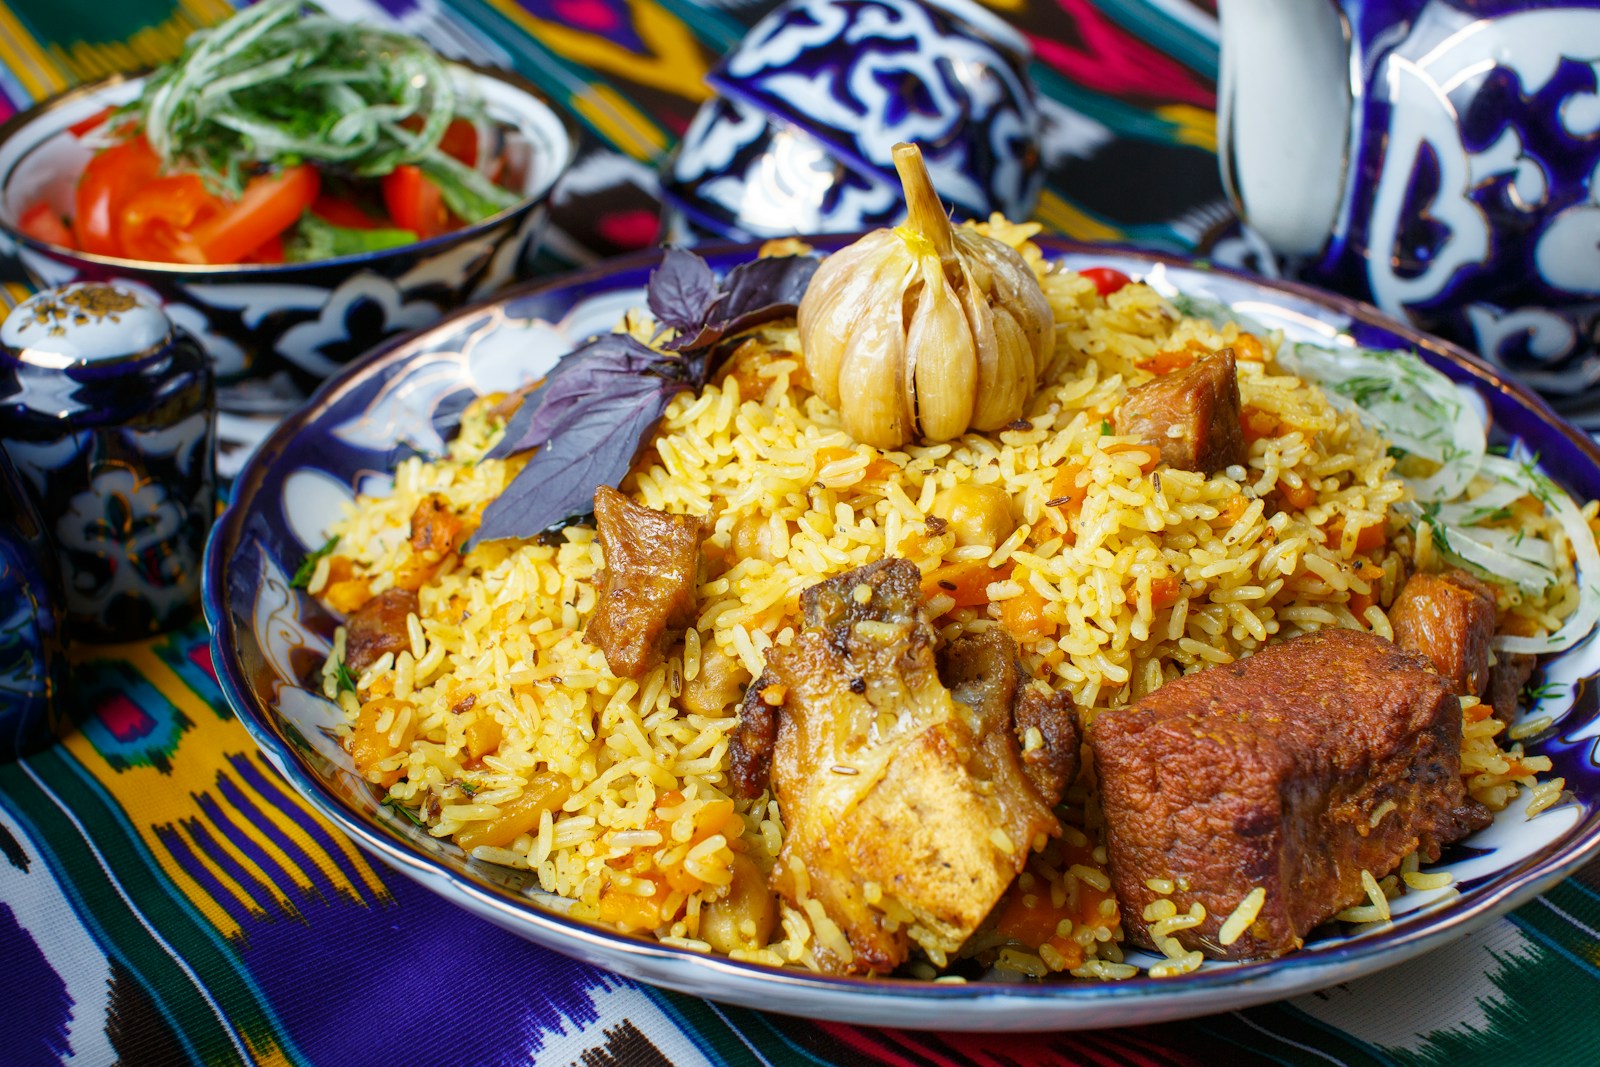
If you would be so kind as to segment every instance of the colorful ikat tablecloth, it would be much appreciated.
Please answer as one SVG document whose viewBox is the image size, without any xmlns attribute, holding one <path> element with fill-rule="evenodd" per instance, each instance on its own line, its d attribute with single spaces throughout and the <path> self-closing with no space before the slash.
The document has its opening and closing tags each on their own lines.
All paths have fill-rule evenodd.
<svg viewBox="0 0 1600 1067">
<path fill-rule="evenodd" d="M 1600 866 L 1593 866 L 1515 914 L 1422 959 L 1359 982 L 1267 1007 L 1155 1027 L 1066 1034 L 960 1036 L 850 1027 L 733 1008 L 639 985 L 522 942 L 381 868 L 301 802 L 263 760 L 227 708 L 215 681 L 203 625 L 145 643 L 78 650 L 73 678 L 80 728 L 52 750 L 0 769 L 0 1064 L 368 1064 L 713 1065 L 886 1063 L 929 1067 L 1150 1064 L 1588 1064 L 1600 1062 Z M 1065 236 L 1183 250 L 1208 245 L 1231 221 L 1216 180 L 1214 102 L 1217 45 L 1213 4 L 1194 0 L 987 0 L 1031 38 L 1045 108 L 1048 185 L 1036 217 Z M 563 104 L 584 130 L 584 149 L 556 204 L 552 259 L 574 264 L 651 244 L 657 233 L 654 169 L 708 94 L 701 75 L 772 3 L 767 0 L 346 0 L 335 11 L 395 23 L 454 55 L 518 70 Z M 0 6 L 0 118 L 74 83 L 168 59 L 192 29 L 227 16 L 227 0 L 9 0 Z M 20 278 L 2 280 L 8 303 L 27 293 Z"/>
</svg>

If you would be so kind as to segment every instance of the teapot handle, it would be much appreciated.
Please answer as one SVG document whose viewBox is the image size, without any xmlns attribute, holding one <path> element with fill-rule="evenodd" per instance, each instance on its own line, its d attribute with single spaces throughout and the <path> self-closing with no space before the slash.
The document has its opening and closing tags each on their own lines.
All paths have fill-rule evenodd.
<svg viewBox="0 0 1600 1067">
<path fill-rule="evenodd" d="M 1351 90 L 1349 28 L 1334 0 L 1219 0 L 1221 47 L 1218 98 L 1219 162 L 1222 182 L 1237 214 L 1277 252 L 1286 255 L 1312 255 L 1322 250 L 1331 233 L 1344 191 L 1354 105 Z"/>
</svg>

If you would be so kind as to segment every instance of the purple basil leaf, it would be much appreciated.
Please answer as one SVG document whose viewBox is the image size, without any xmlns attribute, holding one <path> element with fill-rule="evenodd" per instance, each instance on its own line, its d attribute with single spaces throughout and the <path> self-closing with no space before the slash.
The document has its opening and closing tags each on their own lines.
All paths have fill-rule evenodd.
<svg viewBox="0 0 1600 1067">
<path fill-rule="evenodd" d="M 721 294 L 711 307 L 705 322 L 698 324 L 692 336 L 686 329 L 664 347 L 683 352 L 708 348 L 728 336 L 794 313 L 820 261 L 816 256 L 784 256 L 761 258 L 738 266 L 729 271 L 723 282 Z"/>
<path fill-rule="evenodd" d="M 685 333 L 698 330 L 720 294 L 716 279 L 707 263 L 695 253 L 682 248 L 668 247 L 665 251 L 660 265 L 650 273 L 647 290 L 647 304 L 659 323 Z"/>
<path fill-rule="evenodd" d="M 552 427 L 560 423 L 574 404 L 580 403 L 590 394 L 608 387 L 604 379 L 613 374 L 637 375 L 666 358 L 626 334 L 611 333 L 594 338 L 559 360 L 540 386 L 521 404 L 511 418 L 501 439 L 487 454 L 488 458 L 504 458 L 538 446 L 550 437 Z"/>
<path fill-rule="evenodd" d="M 821 260 L 817 256 L 766 256 L 738 265 L 728 272 L 722 284 L 723 298 L 714 308 L 716 321 L 725 324 L 725 333 L 733 333 L 772 319 L 793 314 Z"/>
<path fill-rule="evenodd" d="M 482 522 L 465 547 L 469 550 L 480 542 L 511 538 L 526 539 L 591 512 L 593 496 L 599 485 L 616 486 L 627 474 L 641 447 L 649 438 L 675 393 L 689 387 L 683 382 L 647 374 L 617 374 L 604 384 L 604 391 L 591 394 L 570 412 L 559 432 L 546 441 L 503 493 L 485 509 Z"/>
</svg>

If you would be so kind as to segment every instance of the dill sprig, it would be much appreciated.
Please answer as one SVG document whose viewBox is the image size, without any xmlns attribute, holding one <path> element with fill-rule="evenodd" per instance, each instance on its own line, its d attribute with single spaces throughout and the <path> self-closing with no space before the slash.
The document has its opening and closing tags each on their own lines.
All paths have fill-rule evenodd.
<svg viewBox="0 0 1600 1067">
<path fill-rule="evenodd" d="M 294 0 L 263 0 L 215 27 L 192 34 L 179 61 L 152 74 L 129 111 L 141 120 L 147 139 L 167 169 L 195 172 L 217 192 L 236 199 L 249 178 L 264 169 L 308 161 L 355 178 L 380 177 L 402 164 L 415 164 L 440 187 L 448 207 L 467 222 L 476 222 L 516 203 L 516 195 L 492 183 L 486 170 L 468 167 L 441 151 L 440 143 L 451 122 L 460 116 L 474 122 L 484 143 L 488 125 L 480 100 L 461 91 L 444 60 L 413 37 L 334 19 L 315 4 Z M 478 161 L 482 169 L 491 163 L 485 151 Z"/>
</svg>

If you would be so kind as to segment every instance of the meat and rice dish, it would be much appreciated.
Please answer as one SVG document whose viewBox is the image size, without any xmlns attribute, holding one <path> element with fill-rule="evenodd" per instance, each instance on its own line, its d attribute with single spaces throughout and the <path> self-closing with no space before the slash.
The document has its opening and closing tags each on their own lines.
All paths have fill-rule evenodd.
<svg viewBox="0 0 1600 1067">
<path fill-rule="evenodd" d="M 823 262 L 795 312 L 727 329 L 705 358 L 706 381 L 670 387 L 612 484 L 591 484 L 579 518 L 507 537 L 491 509 L 533 460 L 503 443 L 588 387 L 560 370 L 536 392 L 474 402 L 445 458 L 403 460 L 388 495 L 362 498 L 310 569 L 309 589 L 344 620 L 321 680 L 348 715 L 353 762 L 396 809 L 482 860 L 528 869 L 577 916 L 703 951 L 838 974 L 964 975 L 984 968 L 1107 979 L 1134 975 L 1133 948 L 1153 976 L 1184 974 L 1206 958 L 1249 959 L 1291 952 L 1327 921 L 1382 921 L 1399 894 L 1448 891 L 1449 875 L 1422 869 L 1515 800 L 1531 815 L 1559 801 L 1563 784 L 1516 740 L 1541 724 L 1512 726 L 1539 648 L 1571 640 L 1580 615 L 1577 569 L 1595 556 L 1589 519 L 1528 467 L 1524 485 L 1496 455 L 1443 491 L 1451 465 L 1401 445 L 1333 373 L 1319 384 L 1282 339 L 1172 303 L 1144 284 L 1049 267 L 1022 228 L 997 219 L 915 253 L 892 326 L 909 347 L 885 349 L 909 367 L 917 337 L 993 317 L 973 329 L 976 377 L 923 361 L 890 382 L 906 393 L 863 407 L 879 337 L 812 293 L 841 281 Z M 667 360 L 691 327 L 632 312 L 604 351 Z M 1477 561 L 1516 537 L 1509 581 Z M 1018 377 L 998 408 L 983 399 L 989 373 Z M 966 319 L 937 307 L 940 262 Z M 1004 293 L 1031 283 L 1041 299 L 1011 314 Z M 839 252 L 878 285 L 892 266 Z"/>
</svg>

